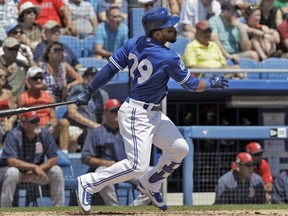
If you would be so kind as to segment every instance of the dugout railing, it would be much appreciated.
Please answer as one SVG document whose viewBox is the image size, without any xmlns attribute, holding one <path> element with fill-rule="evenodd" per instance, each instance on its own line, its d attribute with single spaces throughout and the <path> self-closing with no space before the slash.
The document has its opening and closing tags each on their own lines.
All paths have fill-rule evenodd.
<svg viewBox="0 0 288 216">
<path fill-rule="evenodd" d="M 193 205 L 193 200 L 192 196 L 194 184 L 193 176 L 194 166 L 194 148 L 193 139 L 213 139 L 217 140 L 223 139 L 232 140 L 244 140 L 253 139 L 257 140 L 282 139 L 287 139 L 287 126 L 197 126 L 181 127 L 181 126 L 177 128 L 182 134 L 189 145 L 190 149 L 188 154 L 183 161 L 182 167 L 183 171 L 183 205 Z"/>
</svg>

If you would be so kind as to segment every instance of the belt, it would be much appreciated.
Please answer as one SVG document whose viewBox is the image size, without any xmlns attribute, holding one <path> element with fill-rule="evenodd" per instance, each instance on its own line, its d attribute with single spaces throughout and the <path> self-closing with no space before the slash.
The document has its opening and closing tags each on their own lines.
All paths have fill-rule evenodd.
<svg viewBox="0 0 288 216">
<path fill-rule="evenodd" d="M 147 103 L 139 101 L 129 98 L 128 97 L 125 101 L 131 105 L 137 107 L 142 108 L 146 110 L 155 111 L 161 111 L 162 109 L 160 105 L 157 106 L 157 105 Z"/>
</svg>

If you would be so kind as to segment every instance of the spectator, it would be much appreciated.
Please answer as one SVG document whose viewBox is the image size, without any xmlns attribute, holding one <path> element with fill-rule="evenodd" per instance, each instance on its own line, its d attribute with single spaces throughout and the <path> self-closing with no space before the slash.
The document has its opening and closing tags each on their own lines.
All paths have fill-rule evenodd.
<svg viewBox="0 0 288 216">
<path fill-rule="evenodd" d="M 43 55 L 48 45 L 54 42 L 59 42 L 60 36 L 60 26 L 54 21 L 51 20 L 46 23 L 45 24 L 43 28 L 44 30 L 44 41 L 40 42 L 36 47 L 33 54 L 34 54 L 34 59 L 37 63 L 38 62 L 42 59 L 40 59 Z M 64 45 L 63 43 L 65 60 L 72 66 L 77 69 L 77 68 L 81 67 L 77 58 L 70 48 L 65 44 Z"/>
<path fill-rule="evenodd" d="M 200 21 L 209 19 L 211 17 L 215 15 L 219 15 L 221 11 L 221 7 L 219 2 L 215 0 L 188 0 L 184 1 L 181 8 L 180 19 L 178 29 L 181 34 L 186 37 L 192 40 L 195 36 L 196 30 L 194 26 Z"/>
<path fill-rule="evenodd" d="M 197 23 L 196 26 L 196 32 L 195 39 L 186 46 L 184 56 L 184 62 L 187 68 L 193 68 L 208 69 L 215 68 L 239 68 L 239 65 L 231 66 L 227 66 L 226 60 L 217 44 L 210 40 L 212 30 L 209 21 L 205 20 Z M 228 73 L 227 76 L 231 76 Z"/>
<path fill-rule="evenodd" d="M 83 146 L 84 140 L 89 130 L 99 127 L 103 120 L 104 103 L 109 99 L 108 93 L 100 88 L 99 90 L 92 98 L 89 102 L 89 106 L 81 106 L 79 107 L 74 104 L 68 105 L 68 117 L 70 124 L 69 130 L 70 138 L 70 144 L 73 145 L 74 143 L 74 150 L 70 151 L 75 151 Z M 93 78 L 97 73 L 98 71 L 96 68 L 90 67 L 84 72 L 83 77 L 84 81 L 83 84 L 77 85 L 71 88 L 67 98 L 68 101 L 75 100 L 78 95 L 85 89 Z M 80 146 L 77 145 L 80 144 Z"/>
<path fill-rule="evenodd" d="M 233 0 L 231 1 L 241 12 L 245 10 L 248 6 L 253 5 L 259 5 L 260 1 L 261 0 Z"/>
<path fill-rule="evenodd" d="M 268 162 L 264 159 L 262 157 L 264 150 L 262 149 L 260 144 L 256 142 L 250 142 L 245 148 L 246 152 L 250 153 L 252 157 L 255 167 L 254 172 L 261 176 L 264 182 L 264 186 L 266 193 L 266 202 L 269 203 L 271 202 L 271 195 L 273 187 L 273 179 Z"/>
<path fill-rule="evenodd" d="M 0 40 L 2 40 L 3 41 L 7 36 L 5 29 L 10 24 L 16 23 L 17 22 L 18 12 L 17 7 L 13 0 L 0 0 L 0 12 L 1 16 L 0 23 Z"/>
<path fill-rule="evenodd" d="M 237 17 L 237 12 L 235 7 L 228 1 L 222 4 L 221 7 L 222 10 L 221 15 L 212 17 L 209 21 L 212 28 L 211 40 L 215 42 L 220 48 L 225 58 L 232 59 L 235 63 L 239 63 L 239 58 L 242 57 L 250 58 L 255 60 L 259 60 L 258 54 L 252 50 L 252 45 L 249 40 L 247 32 L 245 28 L 244 24 L 240 23 L 239 19 Z"/>
<path fill-rule="evenodd" d="M 39 7 L 34 6 L 32 2 L 26 2 L 20 6 L 19 16 L 18 17 L 18 21 L 21 25 L 24 32 L 30 41 L 30 46 L 33 50 L 36 48 L 37 44 L 41 42 L 42 40 L 42 27 L 37 22 L 36 24 L 36 19 L 38 16 L 40 11 Z"/>
<path fill-rule="evenodd" d="M 138 3 L 139 7 L 144 8 L 144 12 L 145 12 L 154 7 L 154 0 L 138 0 Z"/>
<path fill-rule="evenodd" d="M 65 3 L 68 7 L 71 13 L 73 25 L 75 26 L 77 32 L 77 36 L 81 39 L 82 39 L 91 34 L 94 34 L 96 27 L 98 24 L 98 20 L 93 8 L 93 7 L 89 1 L 77 0 L 64 0 Z"/>
<path fill-rule="evenodd" d="M 1 66 L 0 67 L 0 110 L 3 110 L 12 109 L 16 108 L 16 104 L 15 102 L 11 91 L 2 87 L 6 84 L 7 70 L 5 67 Z M 6 134 L 8 132 L 11 130 L 14 124 L 17 119 L 17 115 L 14 115 L 10 117 L 4 117 L 0 118 L 0 150 L 2 147 L 3 141 Z"/>
<path fill-rule="evenodd" d="M 81 158 L 83 163 L 89 166 L 89 172 L 94 172 L 102 170 L 114 164 L 115 162 L 126 159 L 126 157 L 123 139 L 119 131 L 118 118 L 117 113 L 121 105 L 119 100 L 115 99 L 110 99 L 106 101 L 103 119 L 105 119 L 102 125 L 90 131 L 86 137 L 83 149 Z M 113 184 L 111 184 L 103 188 L 99 193 L 106 205 L 111 205 L 116 206 L 120 205 L 116 195 L 115 188 Z M 144 197 L 140 195 L 139 200 L 135 200 L 133 205 L 137 203 L 136 205 L 146 205 L 151 203 L 150 199 L 145 196 L 145 199 L 140 199 Z M 129 181 L 137 186 L 140 182 L 140 178 L 135 178 Z"/>
<path fill-rule="evenodd" d="M 119 7 L 117 6 L 111 6 L 107 11 L 107 19 L 106 21 L 99 24 L 96 29 L 94 38 L 95 50 L 96 58 L 101 59 L 107 59 L 111 56 L 114 51 L 123 45 L 126 40 L 128 40 L 128 26 L 121 22 L 122 18 L 121 17 L 121 11 Z"/>
<path fill-rule="evenodd" d="M 47 46 L 46 50 L 40 63 L 40 67 L 41 67 L 43 71 L 44 83 L 44 89 L 53 96 L 55 101 L 58 102 L 65 101 L 68 93 L 71 88 L 72 87 L 83 82 L 82 77 L 74 70 L 72 66 L 65 62 L 64 57 L 64 48 L 62 44 L 58 42 L 55 42 Z"/>
<path fill-rule="evenodd" d="M 280 42 L 281 40 L 280 44 L 279 49 L 280 47 L 282 51 L 286 53 L 288 52 L 288 15 L 287 17 L 277 28 L 278 31 L 280 36 Z"/>
<path fill-rule="evenodd" d="M 1 55 L 0 53 L 0 66 L 7 68 L 8 75 L 7 77 L 7 81 L 5 87 L 11 90 L 15 100 L 16 101 L 19 94 L 23 92 L 25 89 L 25 74 L 28 69 L 28 66 L 22 62 L 17 60 L 17 55 L 19 51 L 20 47 L 19 43 L 16 39 L 12 37 L 7 37 L 4 41 L 2 45 L 3 50 L 3 54 Z"/>
<path fill-rule="evenodd" d="M 71 14 L 68 8 L 64 3 L 63 0 L 20 0 L 18 4 L 18 8 L 20 8 L 22 4 L 26 3 L 27 2 L 31 2 L 36 6 L 40 8 L 41 10 L 36 20 L 39 25 L 44 26 L 46 22 L 50 21 L 51 20 L 57 22 L 59 26 L 64 27 L 66 27 L 62 29 L 62 33 L 71 35 L 75 34 L 75 29 L 72 22 L 71 15 Z"/>
<path fill-rule="evenodd" d="M 281 24 L 283 21 L 281 10 L 274 7 L 274 0 L 261 0 L 260 4 L 261 16 L 260 24 L 265 25 L 272 29 L 277 29 L 277 26 Z"/>
<path fill-rule="evenodd" d="M 50 94 L 46 93 L 43 89 L 43 72 L 41 68 L 35 66 L 29 68 L 27 72 L 26 77 L 28 84 L 29 88 L 21 94 L 19 95 L 18 102 L 18 107 L 28 107 L 44 105 L 50 104 L 54 102 L 53 98 Z M 37 110 L 36 113 L 39 116 L 40 120 L 39 126 L 48 128 L 52 134 L 55 140 L 59 140 L 59 147 L 64 153 L 68 153 L 68 149 L 69 133 L 68 135 L 69 121 L 63 118 L 57 121 L 56 115 L 55 108 L 47 108 L 45 109 Z"/>
<path fill-rule="evenodd" d="M 261 14 L 260 8 L 256 5 L 252 5 L 248 7 L 244 10 L 244 15 L 247 21 L 245 26 L 250 39 L 252 44 L 253 49 L 257 52 L 260 58 L 260 60 L 264 60 L 268 57 L 274 55 L 275 55 L 277 49 L 277 45 L 280 41 L 280 37 L 278 32 L 275 30 L 268 27 L 264 25 L 260 24 Z M 281 51 L 279 58 L 280 56 L 281 58 L 282 52 Z"/>
<path fill-rule="evenodd" d="M 272 200 L 272 204 L 288 204 L 288 176 L 286 171 L 282 172 L 281 171 L 280 175 L 275 177 L 273 187 Z"/>
<path fill-rule="evenodd" d="M 98 4 L 97 5 L 97 14 L 99 21 L 100 22 L 104 22 L 108 20 L 107 11 L 112 7 L 119 7 L 120 13 L 121 21 L 125 21 L 123 22 L 127 23 L 128 11 L 128 4 L 127 0 L 99 0 Z"/>
<path fill-rule="evenodd" d="M 21 61 L 29 67 L 32 66 L 36 65 L 36 64 L 33 59 L 33 53 L 30 46 L 31 44 L 30 40 L 29 39 L 25 34 L 20 24 L 14 23 L 15 24 L 8 25 L 6 29 L 6 34 L 7 32 L 8 37 L 12 37 L 18 40 L 19 44 L 20 44 L 20 48 L 17 55 L 17 60 Z M 3 52 L 3 50 L 0 51 L 1 52 Z"/>
<path fill-rule="evenodd" d="M 7 135 L 5 139 L 3 148 L 2 159 L 7 160 L 8 166 L 1 169 L 2 173 L 5 172 L 5 174 L 1 176 L 2 185 L 1 202 L 1 207 L 12 207 L 13 199 L 17 184 L 21 182 L 30 182 L 42 185 L 50 184 L 50 189 L 53 206 L 64 206 L 65 195 L 64 192 L 64 182 L 62 170 L 57 164 L 57 147 L 52 136 L 46 128 L 39 129 L 38 124 L 40 120 L 36 113 L 37 112 L 26 112 L 21 115 L 20 121 L 21 119 L 20 125 L 12 129 Z M 47 157 L 47 161 L 45 161 L 45 157 Z"/>
<path fill-rule="evenodd" d="M 180 15 L 181 7 L 184 1 L 185 0 L 168 0 L 168 4 L 170 9 L 170 11 L 172 15 L 173 16 Z"/>
<path fill-rule="evenodd" d="M 236 157 L 236 169 L 230 171 L 226 173 L 218 179 L 218 183 L 216 187 L 216 197 L 215 204 L 265 204 L 265 196 L 264 185 L 263 181 L 259 175 L 253 172 L 254 170 L 254 165 L 252 157 L 249 153 L 241 152 Z"/>
</svg>

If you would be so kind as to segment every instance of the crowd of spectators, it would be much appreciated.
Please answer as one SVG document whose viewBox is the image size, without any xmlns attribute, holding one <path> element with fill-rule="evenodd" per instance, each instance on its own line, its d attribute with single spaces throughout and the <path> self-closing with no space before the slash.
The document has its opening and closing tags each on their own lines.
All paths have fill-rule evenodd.
<svg viewBox="0 0 288 216">
<path fill-rule="evenodd" d="M 18 107 L 42 105 L 69 100 L 74 100 L 77 95 L 81 93 L 97 72 L 97 68 L 89 68 L 82 74 L 82 66 L 71 47 L 60 42 L 61 35 L 69 35 L 77 37 L 81 40 L 89 36 L 94 36 L 94 58 L 107 60 L 117 48 L 121 47 L 129 38 L 128 1 L 124 0 L 12 0 L 0 0 L 0 110 L 10 109 Z M 288 49 L 288 1 L 275 0 L 167 0 L 166 4 L 172 15 L 180 15 L 180 21 L 177 26 L 178 34 L 189 39 L 183 57 L 184 62 L 188 68 L 234 68 L 239 69 L 239 58 L 244 57 L 259 61 L 272 57 L 284 57 Z M 56 119 L 56 110 L 52 108 L 45 109 L 19 117 L 13 116 L 1 119 L 0 126 L 0 145 L 4 144 L 4 152 L 3 156 L 13 168 L 0 170 L 9 174 L 2 180 L 6 185 L 16 174 L 18 178 L 8 187 L 9 193 L 1 201 L 2 206 L 11 206 L 11 198 L 15 190 L 15 185 L 24 178 L 28 181 L 44 184 L 50 183 L 54 192 L 53 205 L 58 206 L 63 205 L 63 192 L 53 184 L 61 185 L 63 180 L 55 161 L 57 147 L 67 153 L 82 150 L 86 135 L 101 129 L 104 115 L 107 123 L 107 116 L 114 114 L 105 110 L 105 103 L 110 100 L 108 93 L 101 88 L 89 102 L 88 106 L 78 107 L 74 104 L 69 105 L 66 115 L 60 119 Z M 224 180 L 232 177 L 243 182 L 257 179 L 257 186 L 266 193 L 266 202 L 271 202 L 272 185 L 260 184 L 262 180 L 253 174 L 252 160 L 256 157 L 251 151 L 252 158 L 247 157 L 248 153 L 240 153 L 236 159 L 236 168 L 227 174 L 219 180 L 216 203 L 224 203 L 223 198 L 232 194 L 226 194 L 223 188 Z M 24 145 L 18 147 L 16 141 L 26 143 L 39 142 L 44 136 L 49 139 L 42 140 L 43 145 L 51 145 L 50 149 L 38 152 L 33 162 L 20 147 L 33 152 L 29 146 Z M 136 5 L 146 11 L 155 6 L 159 6 L 159 1 L 153 0 L 138 0 Z M 230 78 L 242 78 L 240 74 L 224 74 Z M 233 60 L 234 66 L 227 66 L 227 59 Z M 50 180 L 55 171 L 59 178 Z M 43 162 L 44 155 L 48 156 L 48 162 Z M 85 158 L 85 153 L 83 159 L 84 163 L 91 165 Z M 86 149 L 92 148 L 88 146 L 89 140 L 85 142 Z M 23 152 L 19 160 L 15 159 Z M 16 148 L 20 151 L 11 151 Z"/>
</svg>

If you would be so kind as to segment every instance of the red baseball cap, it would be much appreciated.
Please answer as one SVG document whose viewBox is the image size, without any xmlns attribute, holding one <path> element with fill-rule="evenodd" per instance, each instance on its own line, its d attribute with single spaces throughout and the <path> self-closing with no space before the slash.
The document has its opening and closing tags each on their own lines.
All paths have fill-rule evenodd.
<svg viewBox="0 0 288 216">
<path fill-rule="evenodd" d="M 236 157 L 236 163 L 239 164 L 245 164 L 252 163 L 253 165 L 253 160 L 251 155 L 249 153 L 245 152 L 243 152 L 239 153 Z"/>
<path fill-rule="evenodd" d="M 20 118 L 22 122 L 29 121 L 33 121 L 31 120 L 38 119 L 39 121 L 39 117 L 35 111 L 31 111 L 33 112 L 25 112 L 20 115 Z"/>
<path fill-rule="evenodd" d="M 208 20 L 205 20 L 201 21 L 196 24 L 196 28 L 202 30 L 204 30 L 211 29 L 211 28 L 210 24 Z"/>
<path fill-rule="evenodd" d="M 120 101 L 117 99 L 110 99 L 106 101 L 105 104 L 105 110 L 108 111 L 115 110 L 119 110 L 119 109 L 121 105 Z"/>
<path fill-rule="evenodd" d="M 245 148 L 246 152 L 247 152 L 251 154 L 259 153 L 264 151 L 261 147 L 261 145 L 259 143 L 255 142 L 251 142 L 247 145 L 246 146 Z"/>
</svg>

